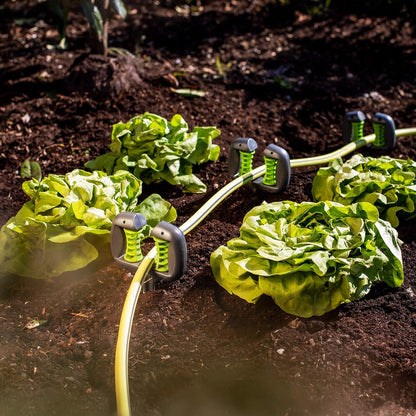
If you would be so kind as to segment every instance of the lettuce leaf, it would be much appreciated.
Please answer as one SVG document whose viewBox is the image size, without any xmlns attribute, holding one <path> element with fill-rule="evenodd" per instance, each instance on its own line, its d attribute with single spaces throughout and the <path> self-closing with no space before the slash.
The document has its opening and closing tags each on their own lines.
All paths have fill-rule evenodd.
<svg viewBox="0 0 416 416">
<path fill-rule="evenodd" d="M 263 294 L 271 296 L 277 305 L 288 313 L 303 317 L 320 316 L 344 303 L 359 299 L 366 295 L 375 281 L 383 281 L 392 287 L 400 286 L 403 281 L 403 271 L 400 244 L 396 230 L 386 221 L 379 219 L 378 211 L 372 204 L 363 202 L 346 206 L 332 202 L 311 202 L 297 203 L 287 201 L 283 202 L 265 203 L 251 210 L 245 217 L 240 230 L 240 237 L 230 240 L 226 246 L 221 246 L 211 255 L 211 265 L 216 281 L 231 294 L 235 294 L 248 302 L 255 303 Z"/>
<path fill-rule="evenodd" d="M 313 181 L 312 195 L 315 201 L 331 200 L 345 204 L 360 202 L 369 202 L 375 205 L 379 211 L 381 218 L 387 220 L 396 228 L 401 220 L 408 220 L 416 216 L 415 206 L 416 202 L 416 162 L 409 160 L 402 160 L 384 156 L 377 158 L 368 157 L 358 154 L 343 163 L 341 159 L 337 159 L 330 163 L 328 167 L 319 169 Z"/>
<path fill-rule="evenodd" d="M 192 166 L 209 161 L 216 161 L 219 155 L 220 147 L 211 143 L 221 132 L 214 127 L 195 127 L 192 132 L 188 132 L 188 125 L 180 115 L 176 114 L 169 122 L 162 117 L 147 112 L 133 118 L 126 123 L 118 123 L 113 126 L 112 139 L 110 146 L 110 152 L 100 156 L 94 160 L 87 162 L 84 166 L 91 170 L 101 170 L 109 174 L 122 170 L 129 171 L 146 184 L 165 181 L 173 185 L 182 185 L 185 192 L 201 193 L 206 191 L 206 186 L 198 177 L 193 174 Z"/>
<path fill-rule="evenodd" d="M 176 212 L 169 203 L 156 194 L 150 196 L 139 205 L 137 199 L 141 192 L 141 181 L 129 172 L 120 171 L 110 176 L 98 171 L 92 173 L 81 170 L 75 170 L 65 175 L 50 175 L 41 181 L 34 179 L 23 183 L 23 189 L 30 198 L 22 207 L 15 217 L 11 218 L 0 230 L 0 266 L 2 272 L 34 278 L 51 278 L 66 272 L 80 269 L 97 259 L 100 253 L 109 251 L 112 220 L 120 211 L 136 211 L 151 216 L 149 227 L 164 219 L 171 221 L 176 218 Z"/>
</svg>

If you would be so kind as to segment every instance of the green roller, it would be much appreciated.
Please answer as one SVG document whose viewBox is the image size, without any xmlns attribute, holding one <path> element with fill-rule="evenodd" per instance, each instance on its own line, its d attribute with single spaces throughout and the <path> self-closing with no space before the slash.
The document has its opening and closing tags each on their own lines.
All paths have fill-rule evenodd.
<svg viewBox="0 0 416 416">
<path fill-rule="evenodd" d="M 279 160 L 271 158 L 265 157 L 264 156 L 264 160 L 266 168 L 265 177 L 264 175 L 263 183 L 264 185 L 273 186 L 276 184 L 276 172 L 278 161 Z"/>
<path fill-rule="evenodd" d="M 252 170 L 252 164 L 255 151 L 249 152 L 242 152 L 244 151 L 240 152 L 241 159 L 241 163 L 240 176 L 249 172 Z"/>
<path fill-rule="evenodd" d="M 143 239 L 143 234 L 139 231 L 135 231 L 124 228 L 124 232 L 126 237 L 126 251 L 124 256 L 124 260 L 128 262 L 132 262 L 132 263 L 141 261 L 143 259 L 143 255 L 141 249 L 141 243 Z"/>
<path fill-rule="evenodd" d="M 169 246 L 169 242 L 156 237 L 153 237 L 156 246 L 157 252 L 157 256 L 155 262 L 156 263 L 155 267 L 156 271 L 161 272 L 168 272 L 169 270 L 168 255 Z"/>
</svg>

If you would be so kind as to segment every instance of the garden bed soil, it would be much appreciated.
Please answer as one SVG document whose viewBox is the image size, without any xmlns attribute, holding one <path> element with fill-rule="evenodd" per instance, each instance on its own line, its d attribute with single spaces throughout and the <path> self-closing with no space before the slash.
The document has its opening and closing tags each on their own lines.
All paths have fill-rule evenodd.
<svg viewBox="0 0 416 416">
<path fill-rule="evenodd" d="M 214 125 L 222 131 L 216 142 L 222 148 L 218 162 L 199 166 L 195 172 L 208 186 L 207 194 L 191 195 L 163 183 L 144 188 L 143 196 L 156 191 L 177 208 L 179 226 L 230 179 L 227 173 L 227 152 L 233 138 L 254 137 L 262 150 L 269 142 L 283 146 L 294 159 L 327 153 L 342 146 L 341 127 L 344 113 L 358 109 L 369 115 L 379 111 L 392 115 L 398 128 L 416 126 L 416 44 L 412 25 L 401 16 L 332 9 L 320 15 L 281 13 L 275 3 L 264 0 L 252 1 L 217 0 L 195 3 L 164 1 L 128 2 L 128 19 L 113 19 L 110 28 L 110 46 L 121 47 L 135 54 L 104 57 L 89 54 L 89 33 L 81 12 L 70 12 L 67 50 L 57 50 L 58 36 L 44 1 L 5 0 L 0 7 L 0 170 L 0 225 L 17 212 L 26 199 L 18 169 L 26 158 L 40 163 L 43 174 L 69 172 L 109 149 L 112 125 L 148 111 L 169 119 L 178 112 L 192 127 Z M 405 279 L 402 287 L 395 289 L 376 283 L 364 299 L 344 305 L 323 316 L 305 319 L 285 314 L 267 297 L 253 305 L 227 293 L 215 282 L 209 264 L 211 252 L 237 235 L 245 212 L 265 200 L 311 201 L 311 183 L 318 167 L 294 169 L 289 189 L 278 195 L 253 193 L 248 187 L 239 189 L 187 236 L 188 266 L 185 275 L 174 283 L 140 295 L 130 341 L 129 368 L 132 410 L 134 415 L 271 415 L 416 415 L 416 221 L 400 224 Z M 3 275 L 0 288 L 0 406 L 2 415 L 115 415 L 114 359 L 120 315 L 132 275 L 110 261 L 48 281 Z M 415 138 L 400 138 L 390 156 L 416 159 Z M 205 98 L 187 98 L 171 91 L 178 87 L 206 91 Z M 32 318 L 47 321 L 35 329 L 24 328 Z M 364 154 L 375 155 L 374 149 L 366 148 Z"/>
</svg>

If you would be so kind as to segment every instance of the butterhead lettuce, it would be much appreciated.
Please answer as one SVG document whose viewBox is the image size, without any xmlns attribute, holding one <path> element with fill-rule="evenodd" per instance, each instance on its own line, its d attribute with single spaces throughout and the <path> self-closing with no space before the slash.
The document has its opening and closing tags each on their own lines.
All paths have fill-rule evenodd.
<svg viewBox="0 0 416 416">
<path fill-rule="evenodd" d="M 141 181 L 129 172 L 120 171 L 110 176 L 98 171 L 92 173 L 77 169 L 65 175 L 49 175 L 41 181 L 34 179 L 24 182 L 23 189 L 30 199 L 0 230 L 0 272 L 35 278 L 51 278 L 66 272 L 83 268 L 98 258 L 100 252 L 109 250 L 112 220 L 120 211 L 134 211 L 149 214 L 151 226 L 163 219 L 171 222 L 176 216 L 176 212 L 169 203 L 156 194 L 152 195 L 138 205 L 138 197 L 141 193 Z"/>
<path fill-rule="evenodd" d="M 297 203 L 287 201 L 283 202 L 265 203 L 247 212 L 240 230 L 240 236 L 229 241 L 226 246 L 221 246 L 211 254 L 211 264 L 216 281 L 229 292 L 254 304 L 264 294 L 272 297 L 276 304 L 288 313 L 303 317 L 320 316 L 344 303 L 359 299 L 366 295 L 375 281 L 383 281 L 392 287 L 400 286 L 403 281 L 403 273 L 400 244 L 397 233 L 390 223 L 380 219 L 378 211 L 372 204 L 364 202 L 345 206 L 335 202 L 309 202 Z"/>
<path fill-rule="evenodd" d="M 312 195 L 315 201 L 331 200 L 345 204 L 360 202 L 369 202 L 375 205 L 379 211 L 380 217 L 390 222 L 396 228 L 401 220 L 406 220 L 416 217 L 416 162 L 409 159 L 405 160 L 395 159 L 388 156 L 384 156 L 377 158 L 368 157 L 358 154 L 344 162 L 340 159 L 333 160 L 328 166 L 319 169 L 313 181 Z"/>
<path fill-rule="evenodd" d="M 193 166 L 209 161 L 216 161 L 220 151 L 219 147 L 211 142 L 221 133 L 214 127 L 195 127 L 190 133 L 186 122 L 178 113 L 169 121 L 164 118 L 148 112 L 132 118 L 128 123 L 118 123 L 113 126 L 110 152 L 102 155 L 94 160 L 87 162 L 85 166 L 91 170 L 101 170 L 109 174 L 122 170 L 129 171 L 146 184 L 165 181 L 173 185 L 182 185 L 185 192 L 201 193 L 206 191 L 206 186 L 198 177 L 193 174 Z"/>
</svg>

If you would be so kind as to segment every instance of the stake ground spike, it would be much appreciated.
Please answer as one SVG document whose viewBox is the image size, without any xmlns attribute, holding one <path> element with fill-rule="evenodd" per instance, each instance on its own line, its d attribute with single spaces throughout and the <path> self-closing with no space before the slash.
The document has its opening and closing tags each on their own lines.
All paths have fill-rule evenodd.
<svg viewBox="0 0 416 416">
<path fill-rule="evenodd" d="M 263 153 L 266 170 L 265 175 L 253 181 L 255 187 L 269 193 L 276 193 L 284 191 L 290 183 L 290 157 L 287 151 L 281 147 L 274 144 L 269 144 Z"/>
<path fill-rule="evenodd" d="M 121 212 L 114 218 L 111 230 L 111 252 L 113 257 L 117 263 L 132 272 L 136 271 L 140 262 L 143 258 L 140 245 L 143 238 L 142 229 L 147 223 L 145 218 L 142 214 L 131 212 Z"/>
<path fill-rule="evenodd" d="M 229 173 L 233 178 L 239 176 L 244 175 L 252 170 L 252 164 L 254 153 L 257 148 L 257 144 L 255 140 L 251 138 L 238 138 L 232 142 L 229 149 L 228 160 L 228 169 Z"/>
<path fill-rule="evenodd" d="M 363 112 L 359 111 L 353 111 L 347 113 L 344 118 L 344 122 L 343 126 L 342 131 L 343 138 L 345 143 L 354 142 L 360 140 L 363 136 L 363 129 L 366 117 Z"/>
</svg>

